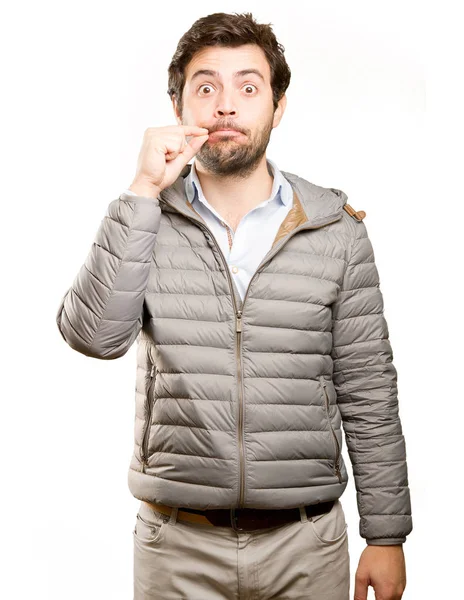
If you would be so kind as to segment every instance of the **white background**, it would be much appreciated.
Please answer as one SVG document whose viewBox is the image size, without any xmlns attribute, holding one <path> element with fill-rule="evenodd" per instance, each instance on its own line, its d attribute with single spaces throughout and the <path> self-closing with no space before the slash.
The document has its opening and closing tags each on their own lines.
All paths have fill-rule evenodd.
<svg viewBox="0 0 464 600">
<path fill-rule="evenodd" d="M 85 259 L 107 207 L 132 181 L 145 128 L 176 124 L 167 92 L 167 68 L 179 39 L 197 18 L 215 12 L 251 12 L 259 22 L 271 23 L 292 71 L 287 109 L 280 125 L 273 132 L 267 154 L 282 169 L 299 175 L 318 185 L 343 189 L 355 209 L 364 210 L 380 276 L 398 380 L 401 418 L 406 439 L 414 528 L 404 546 L 408 579 L 404 599 L 456 599 L 462 592 L 462 430 L 462 306 L 463 101 L 462 64 L 462 24 L 457 3 L 391 2 L 224 2 L 86 1 L 74 2 L 18 2 L 2 10 L 1 174 L 2 323 L 1 432 L 1 560 L 0 597 L 10 600 L 127 600 L 132 598 L 132 534 L 139 502 L 128 492 L 127 475 L 132 452 L 135 397 L 135 346 L 117 361 L 101 361 L 80 355 L 65 344 L 55 324 L 57 307 Z M 359 535 L 354 483 L 350 468 L 350 482 L 341 500 L 348 520 L 352 581 L 365 542 Z"/>
</svg>

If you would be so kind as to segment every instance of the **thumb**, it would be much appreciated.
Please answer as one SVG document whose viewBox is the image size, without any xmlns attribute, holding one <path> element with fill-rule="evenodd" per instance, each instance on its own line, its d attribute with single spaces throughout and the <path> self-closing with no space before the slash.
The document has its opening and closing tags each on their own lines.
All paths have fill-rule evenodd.
<svg viewBox="0 0 464 600">
<path fill-rule="evenodd" d="M 206 134 L 206 135 L 197 136 L 193 136 L 189 143 L 185 146 L 184 153 L 192 152 L 193 150 L 193 154 L 189 157 L 188 161 L 189 160 L 196 154 L 203 144 L 208 138 L 210 134 Z M 189 149 L 191 148 L 192 150 Z"/>
<path fill-rule="evenodd" d="M 179 153 L 177 157 L 170 163 L 176 168 L 181 168 L 187 164 L 191 158 L 193 158 L 203 144 L 208 138 L 208 134 L 204 135 L 198 136 L 192 136 L 192 138 L 186 145 L 182 153 Z"/>
</svg>

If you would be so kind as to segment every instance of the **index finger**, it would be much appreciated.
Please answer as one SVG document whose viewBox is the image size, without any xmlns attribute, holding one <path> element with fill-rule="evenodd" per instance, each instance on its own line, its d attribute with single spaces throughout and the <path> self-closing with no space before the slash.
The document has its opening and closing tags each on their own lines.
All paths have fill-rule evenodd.
<svg viewBox="0 0 464 600">
<path fill-rule="evenodd" d="M 208 133 L 209 135 L 209 131 L 208 129 L 193 125 L 181 125 L 181 126 L 184 130 L 184 134 L 187 135 L 204 135 Z"/>
</svg>

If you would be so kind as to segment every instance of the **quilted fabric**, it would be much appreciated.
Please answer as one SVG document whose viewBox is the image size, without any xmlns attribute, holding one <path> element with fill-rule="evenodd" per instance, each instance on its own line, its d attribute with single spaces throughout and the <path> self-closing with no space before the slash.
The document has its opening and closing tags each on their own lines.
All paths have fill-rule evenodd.
<svg viewBox="0 0 464 600">
<path fill-rule="evenodd" d="M 176 182 L 154 199 L 124 194 L 110 203 L 86 260 L 60 304 L 57 315 L 58 330 L 70 347 L 91 358 L 114 359 L 123 356 L 137 340 L 134 447 L 128 474 L 128 486 L 137 499 L 193 508 L 290 508 L 339 498 L 347 487 L 348 473 L 341 453 L 345 439 L 356 485 L 360 535 L 370 544 L 396 544 L 404 542 L 412 527 L 405 444 L 398 408 L 397 378 L 372 246 L 365 225 L 343 209 L 348 196 L 339 190 L 317 186 L 289 172 L 281 172 L 291 182 L 296 200 L 272 246 L 253 277 L 242 303 L 221 251 L 201 217 L 188 206 L 182 181 L 192 165 L 186 165 Z"/>
</svg>

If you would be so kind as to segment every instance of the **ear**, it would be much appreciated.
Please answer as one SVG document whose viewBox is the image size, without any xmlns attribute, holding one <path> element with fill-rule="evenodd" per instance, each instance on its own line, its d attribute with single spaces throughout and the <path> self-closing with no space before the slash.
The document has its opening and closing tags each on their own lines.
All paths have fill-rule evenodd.
<svg viewBox="0 0 464 600">
<path fill-rule="evenodd" d="M 285 93 L 280 100 L 279 99 L 278 105 L 274 113 L 273 124 L 273 128 L 278 126 L 281 120 L 286 108 L 287 102 L 287 98 Z"/>
<path fill-rule="evenodd" d="M 179 125 L 182 125 L 182 119 L 178 109 L 177 101 L 176 96 L 177 95 L 173 94 L 172 99 L 173 111 L 176 119 Z"/>
</svg>

